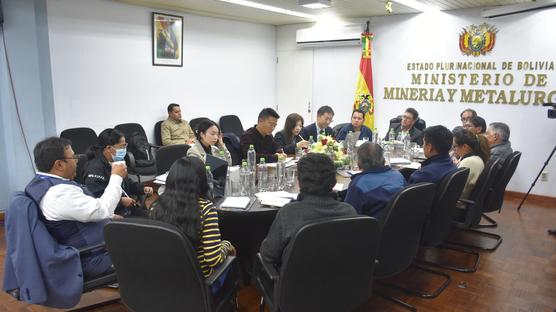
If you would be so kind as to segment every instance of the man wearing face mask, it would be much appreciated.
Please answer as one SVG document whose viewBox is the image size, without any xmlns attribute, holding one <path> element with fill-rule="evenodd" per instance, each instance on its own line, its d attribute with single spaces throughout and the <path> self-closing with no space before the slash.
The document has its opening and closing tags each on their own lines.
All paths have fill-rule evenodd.
<svg viewBox="0 0 556 312">
<path fill-rule="evenodd" d="M 88 153 L 89 162 L 86 164 L 83 177 L 83 184 L 87 187 L 94 197 L 98 198 L 102 196 L 109 182 L 112 163 L 124 160 L 127 146 L 124 134 L 118 130 L 109 128 L 102 131 L 99 135 L 97 141 L 97 146 L 93 146 Z M 135 199 L 129 196 L 136 196 L 145 194 L 150 195 L 154 192 L 151 187 L 145 187 L 126 176 L 123 179 L 121 186 L 123 191 L 120 201 L 114 213 L 123 216 L 127 216 L 131 215 L 138 216 L 147 216 L 147 210 L 139 206 Z"/>
</svg>

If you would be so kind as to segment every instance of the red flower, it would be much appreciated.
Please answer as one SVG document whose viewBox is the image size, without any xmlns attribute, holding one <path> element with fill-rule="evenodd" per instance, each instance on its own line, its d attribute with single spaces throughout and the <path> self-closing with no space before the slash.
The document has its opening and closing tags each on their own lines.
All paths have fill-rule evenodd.
<svg viewBox="0 0 556 312">
<path fill-rule="evenodd" d="M 326 146 L 328 142 L 329 141 L 325 138 L 321 139 L 321 142 L 323 146 Z"/>
</svg>

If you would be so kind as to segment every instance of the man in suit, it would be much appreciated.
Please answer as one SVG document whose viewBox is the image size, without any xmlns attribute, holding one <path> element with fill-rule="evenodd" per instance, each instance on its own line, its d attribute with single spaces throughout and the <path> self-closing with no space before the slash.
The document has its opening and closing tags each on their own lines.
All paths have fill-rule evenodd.
<svg viewBox="0 0 556 312">
<path fill-rule="evenodd" d="M 389 139 L 390 134 L 393 130 L 395 139 L 396 140 L 402 141 L 405 136 L 409 134 L 411 142 L 414 142 L 421 146 L 423 144 L 422 137 L 422 132 L 414 127 L 419 115 L 417 111 L 413 108 L 407 108 L 402 117 L 401 123 L 393 123 L 390 128 L 384 139 L 386 141 L 390 140 Z"/>
<path fill-rule="evenodd" d="M 513 151 L 509 138 L 510 134 L 510 130 L 507 124 L 500 122 L 494 122 L 489 125 L 485 134 L 490 146 L 491 158 L 498 158 L 504 161 Z"/>
<path fill-rule="evenodd" d="M 328 136 L 332 135 L 332 128 L 328 125 L 330 125 L 334 117 L 334 113 L 333 109 L 329 106 L 323 106 L 318 109 L 317 114 L 317 118 L 316 122 L 309 125 L 305 127 L 301 130 L 300 134 L 305 140 L 309 140 L 312 135 L 314 141 L 318 140 L 318 135 L 324 135 Z"/>
</svg>

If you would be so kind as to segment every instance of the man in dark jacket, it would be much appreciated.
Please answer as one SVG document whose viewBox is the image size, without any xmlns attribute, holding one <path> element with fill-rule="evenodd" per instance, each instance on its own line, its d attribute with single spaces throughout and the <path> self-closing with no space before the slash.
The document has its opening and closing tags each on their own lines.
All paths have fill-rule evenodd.
<svg viewBox="0 0 556 312">
<path fill-rule="evenodd" d="M 421 165 L 421 168 L 413 173 L 409 179 L 409 184 L 413 184 L 421 182 L 428 182 L 438 184 L 446 174 L 451 173 L 457 169 L 449 155 L 452 146 L 453 140 L 452 132 L 445 127 L 440 125 L 429 127 L 423 131 L 423 148 L 426 159 Z"/>
<path fill-rule="evenodd" d="M 510 130 L 507 124 L 499 122 L 495 122 L 490 124 L 486 131 L 485 136 L 489 142 L 490 148 L 491 158 L 498 158 L 502 160 L 502 161 L 512 154 L 513 150 L 510 143 L 509 138 L 510 134 Z"/>
<path fill-rule="evenodd" d="M 401 123 L 393 123 L 387 133 L 384 139 L 385 141 L 389 141 L 390 133 L 393 132 L 395 140 L 402 141 L 404 136 L 409 135 L 411 142 L 414 142 L 421 146 L 423 145 L 422 135 L 421 131 L 414 127 L 419 115 L 417 111 L 413 108 L 407 108 L 402 117 Z"/>
<path fill-rule="evenodd" d="M 262 256 L 265 261 L 276 263 L 281 263 L 286 261 L 287 249 L 290 242 L 297 231 L 303 226 L 309 223 L 323 219 L 335 217 L 344 217 L 357 215 L 355 209 L 350 205 L 336 200 L 332 190 L 336 183 L 336 172 L 333 162 L 324 154 L 309 153 L 308 155 L 300 159 L 298 163 L 298 180 L 300 189 L 300 193 L 297 201 L 288 204 L 280 209 L 269 231 L 267 236 L 262 243 L 260 250 Z"/>
<path fill-rule="evenodd" d="M 329 106 L 323 106 L 318 109 L 317 114 L 317 119 L 315 123 L 310 124 L 302 129 L 300 133 L 301 137 L 308 141 L 310 140 L 311 136 L 315 142 L 318 140 L 318 135 L 324 135 L 328 136 L 332 135 L 332 128 L 329 126 L 332 122 L 334 115 L 333 109 Z"/>
</svg>

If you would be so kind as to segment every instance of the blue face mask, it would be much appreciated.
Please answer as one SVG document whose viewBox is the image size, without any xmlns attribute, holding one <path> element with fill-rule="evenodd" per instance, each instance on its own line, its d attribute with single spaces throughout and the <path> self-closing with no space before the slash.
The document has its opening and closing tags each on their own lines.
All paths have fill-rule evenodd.
<svg viewBox="0 0 556 312">
<path fill-rule="evenodd" d="M 121 149 L 116 149 L 116 154 L 112 156 L 114 162 L 115 161 L 124 161 L 127 152 L 126 148 L 119 148 Z"/>
</svg>

